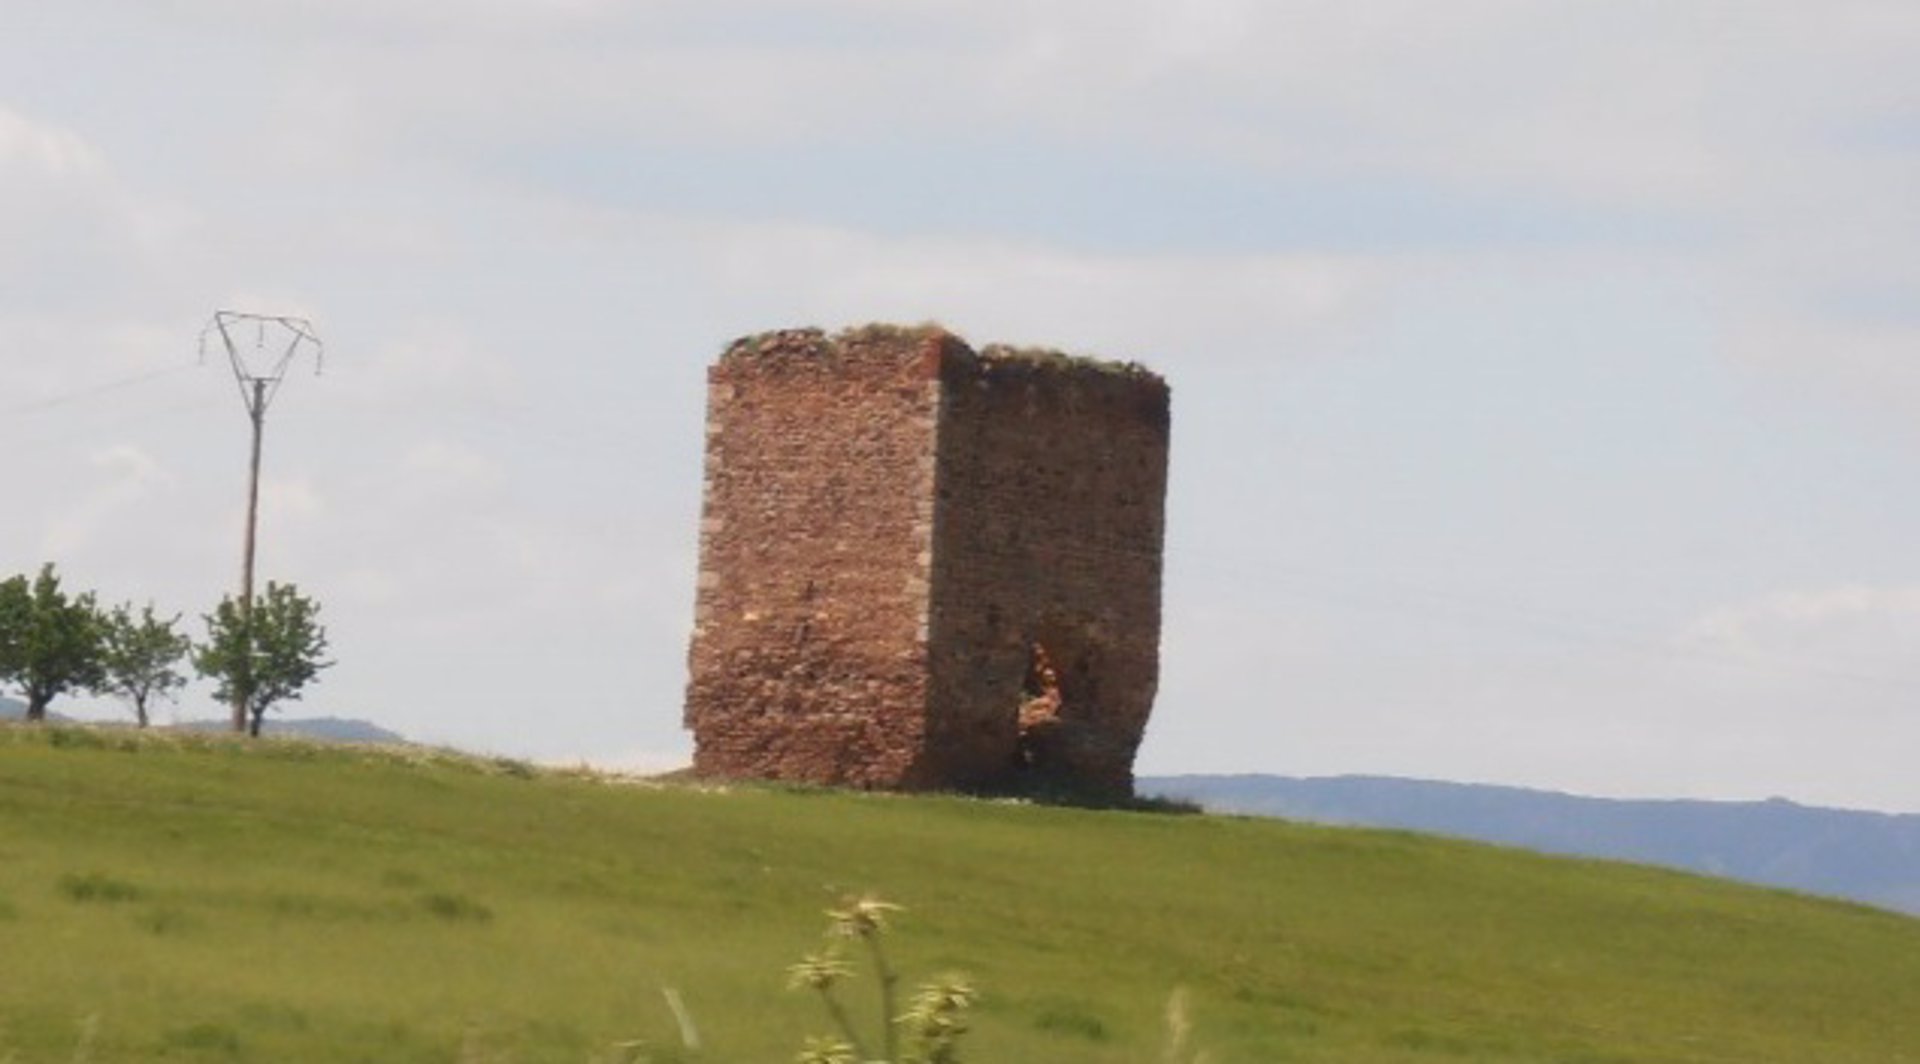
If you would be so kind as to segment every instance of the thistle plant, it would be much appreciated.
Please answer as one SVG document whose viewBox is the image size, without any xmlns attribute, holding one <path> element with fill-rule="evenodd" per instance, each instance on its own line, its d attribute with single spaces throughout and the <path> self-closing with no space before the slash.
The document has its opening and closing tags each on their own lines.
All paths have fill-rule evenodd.
<svg viewBox="0 0 1920 1064">
<path fill-rule="evenodd" d="M 853 967 L 830 946 L 827 950 L 806 955 L 801 961 L 789 967 L 789 989 L 808 989 L 818 993 L 829 1016 L 845 1041 L 829 1039 L 810 1039 L 807 1051 L 800 1055 L 801 1064 L 842 1064 L 867 1059 L 854 1024 L 834 991 L 835 984 L 855 975 Z"/>
<path fill-rule="evenodd" d="M 947 976 L 924 985 L 915 996 L 908 1010 L 895 1021 L 904 1030 L 913 1053 L 912 1060 L 925 1064 L 959 1064 L 957 1042 L 968 1029 L 965 1014 L 974 1002 L 975 992 L 969 984 L 957 976 Z"/>
<path fill-rule="evenodd" d="M 967 1029 L 965 1015 L 977 994 L 963 975 L 947 974 L 918 988 L 905 1012 L 895 1010 L 899 975 L 890 962 L 882 943 L 891 915 L 901 908 L 870 895 L 847 899 L 841 908 L 828 910 L 827 946 L 789 967 L 789 988 L 817 992 L 838 1036 L 810 1038 L 795 1060 L 800 1064 L 959 1064 L 958 1041 Z M 882 1023 L 879 1040 L 880 1055 L 875 1057 L 836 992 L 837 985 L 856 976 L 856 967 L 843 955 L 847 942 L 863 942 L 878 982 Z"/>
</svg>

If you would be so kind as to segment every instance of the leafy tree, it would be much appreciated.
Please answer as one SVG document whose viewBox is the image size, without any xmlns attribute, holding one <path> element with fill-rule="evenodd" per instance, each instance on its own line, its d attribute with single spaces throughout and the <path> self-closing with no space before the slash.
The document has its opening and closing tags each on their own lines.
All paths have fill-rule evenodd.
<svg viewBox="0 0 1920 1064">
<path fill-rule="evenodd" d="M 172 692 L 185 684 L 186 678 L 177 667 L 191 648 L 191 640 L 184 634 L 174 630 L 180 616 L 164 620 L 155 616 L 153 607 L 149 602 L 136 619 L 129 603 L 118 606 L 104 620 L 104 657 L 105 680 L 100 689 L 125 697 L 133 707 L 139 728 L 149 725 L 148 703 L 155 697 L 172 698 Z"/>
<path fill-rule="evenodd" d="M 32 581 L 20 574 L 0 584 L 0 681 L 18 685 L 27 699 L 26 720 L 44 721 L 48 705 L 59 695 L 75 689 L 98 690 L 105 678 L 103 662 L 103 622 L 90 592 L 69 597 L 62 589 L 52 563 L 46 563 Z"/>
<path fill-rule="evenodd" d="M 258 736 L 265 712 L 277 702 L 299 700 L 303 688 L 333 662 L 323 660 L 328 644 L 325 630 L 318 622 L 319 605 L 299 593 L 295 585 L 269 582 L 263 594 L 255 598 L 249 616 L 244 616 L 240 603 L 230 596 L 222 600 L 214 614 L 203 617 L 208 627 L 208 640 L 194 649 L 193 662 L 197 671 L 217 682 L 216 699 L 243 707 L 249 719 L 249 735 Z"/>
</svg>

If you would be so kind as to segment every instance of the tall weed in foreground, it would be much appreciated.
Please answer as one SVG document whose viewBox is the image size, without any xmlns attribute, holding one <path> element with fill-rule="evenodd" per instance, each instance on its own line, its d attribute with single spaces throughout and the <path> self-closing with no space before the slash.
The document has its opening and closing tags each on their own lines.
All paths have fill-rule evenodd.
<svg viewBox="0 0 1920 1064">
<path fill-rule="evenodd" d="M 1187 990 L 1183 987 L 1176 987 L 1170 995 L 1166 1008 L 1165 1019 L 1168 1036 L 1163 1058 L 1164 1064 L 1211 1064 L 1212 1057 L 1203 1051 L 1192 1049 L 1191 1042 L 1193 1024 L 1189 1010 Z"/>
<path fill-rule="evenodd" d="M 905 1011 L 896 1011 L 899 975 L 891 965 L 882 943 L 890 916 L 901 908 L 870 895 L 849 899 L 841 909 L 829 910 L 828 946 L 789 967 L 789 987 L 817 992 L 837 1034 L 810 1038 L 795 1060 L 800 1064 L 959 1064 L 959 1042 L 967 1030 L 966 1014 L 977 994 L 965 976 L 948 973 L 924 984 L 913 994 Z M 881 1025 L 877 1039 L 864 1038 L 836 994 L 836 986 L 856 976 L 856 967 L 845 955 L 845 945 L 853 940 L 863 944 L 878 985 Z"/>
</svg>

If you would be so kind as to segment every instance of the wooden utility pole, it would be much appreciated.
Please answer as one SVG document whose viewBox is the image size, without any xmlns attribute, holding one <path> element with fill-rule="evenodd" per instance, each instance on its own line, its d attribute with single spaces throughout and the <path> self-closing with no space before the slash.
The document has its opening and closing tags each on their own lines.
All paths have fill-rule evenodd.
<svg viewBox="0 0 1920 1064">
<path fill-rule="evenodd" d="M 240 607 L 242 629 L 250 633 L 253 594 L 258 508 L 259 480 L 266 399 L 266 380 L 254 379 L 248 405 L 252 431 L 248 502 L 244 542 Z M 233 731 L 242 732 L 248 729 L 248 698 L 236 697 L 233 707 Z M 250 679 L 242 687 L 251 689 Z"/>
<path fill-rule="evenodd" d="M 293 359 L 308 345 L 313 348 L 317 374 L 324 351 L 320 340 L 307 319 L 218 311 L 201 336 L 201 351 L 203 359 L 210 336 L 217 333 L 232 366 L 251 425 L 251 449 L 248 496 L 239 609 L 242 629 L 248 633 L 250 646 L 257 531 L 259 483 L 265 414 Z M 232 707 L 232 728 L 237 733 L 248 732 L 251 679 L 248 675 L 238 684 Z M 250 352 L 242 339 L 249 326 L 254 333 L 255 342 Z M 274 343 L 267 344 L 270 332 Z"/>
</svg>

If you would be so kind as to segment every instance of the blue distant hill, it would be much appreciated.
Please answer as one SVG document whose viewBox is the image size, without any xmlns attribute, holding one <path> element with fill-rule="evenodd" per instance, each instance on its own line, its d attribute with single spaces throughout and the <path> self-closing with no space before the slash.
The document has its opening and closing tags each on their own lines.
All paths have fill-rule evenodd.
<svg viewBox="0 0 1920 1064">
<path fill-rule="evenodd" d="M 331 717 L 283 719 L 269 716 L 263 724 L 263 734 L 293 735 L 339 742 L 400 743 L 408 742 L 404 736 L 364 720 Z M 161 726 L 162 730 L 168 727 L 199 731 L 226 731 L 231 723 L 224 719 L 202 719 Z M 24 717 L 26 705 L 17 699 L 0 696 L 0 721 L 19 720 Z M 74 723 L 73 719 L 49 709 L 48 720 L 55 723 Z"/>
<path fill-rule="evenodd" d="M 269 715 L 262 723 L 262 735 L 293 735 L 339 742 L 406 743 L 404 736 L 364 720 L 332 717 L 279 719 Z M 172 727 L 198 731 L 225 731 L 231 729 L 230 721 L 223 719 L 202 719 L 182 722 Z"/>
<path fill-rule="evenodd" d="M 7 697 L 0 697 L 0 721 L 19 720 L 25 719 L 26 704 L 19 700 Z M 70 718 L 64 716 L 50 707 L 47 716 L 50 721 L 57 722 L 70 722 Z"/>
<path fill-rule="evenodd" d="M 1782 799 L 1754 802 L 1600 799 L 1516 788 L 1379 777 L 1298 778 L 1261 775 L 1188 775 L 1140 779 L 1137 789 L 1146 794 L 1191 800 L 1211 811 L 1264 815 L 1323 823 L 1408 829 L 1554 853 L 1664 865 L 1733 879 L 1839 897 L 1920 915 L 1920 816 L 1805 807 Z"/>
</svg>

